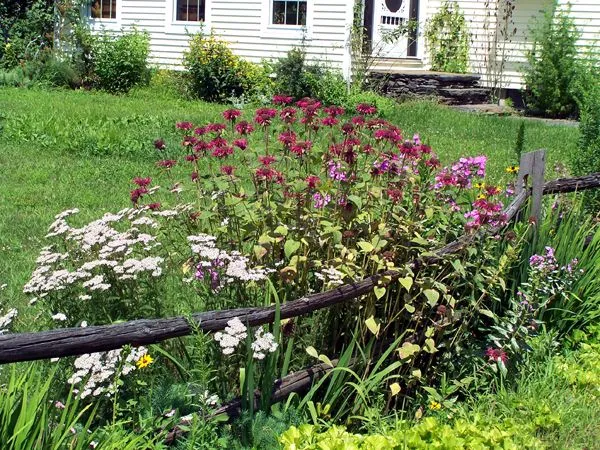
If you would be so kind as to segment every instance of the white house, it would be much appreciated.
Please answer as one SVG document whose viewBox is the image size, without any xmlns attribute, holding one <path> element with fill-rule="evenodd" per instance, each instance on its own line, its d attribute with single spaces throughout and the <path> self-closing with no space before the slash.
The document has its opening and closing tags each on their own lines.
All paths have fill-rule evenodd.
<svg viewBox="0 0 600 450">
<path fill-rule="evenodd" d="M 164 67 L 177 68 L 181 66 L 182 55 L 188 44 L 189 34 L 210 29 L 227 42 L 236 54 L 254 62 L 283 57 L 291 48 L 304 44 L 308 58 L 317 59 L 341 70 L 348 77 L 351 71 L 350 35 L 356 10 L 368 35 L 375 62 L 374 69 L 400 72 L 429 69 L 428 54 L 422 32 L 429 18 L 436 13 L 444 0 L 360 0 L 357 6 L 353 0 L 94 0 L 88 12 L 93 30 L 104 28 L 115 30 L 136 26 L 150 33 L 152 62 Z M 495 56 L 506 59 L 505 88 L 520 88 L 522 82 L 518 67 L 523 59 L 523 51 L 527 46 L 528 25 L 551 0 L 456 0 L 467 20 L 472 40 L 470 48 L 470 72 L 485 75 L 490 45 L 503 48 Z M 570 0 L 572 15 L 582 33 L 581 46 L 585 47 L 600 38 L 600 0 Z M 503 2 L 513 2 L 515 6 L 510 29 L 517 30 L 508 42 L 502 40 L 494 9 Z M 419 22 L 418 30 L 413 35 L 399 39 L 392 43 L 385 43 L 382 37 L 409 19 Z M 568 0 L 558 0 L 563 5 Z"/>
</svg>

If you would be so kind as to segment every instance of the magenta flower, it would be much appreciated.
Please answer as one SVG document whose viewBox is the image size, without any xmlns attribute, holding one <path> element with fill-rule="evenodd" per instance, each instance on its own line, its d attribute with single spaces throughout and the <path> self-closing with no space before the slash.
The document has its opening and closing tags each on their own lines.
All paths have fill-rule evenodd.
<svg viewBox="0 0 600 450">
<path fill-rule="evenodd" d="M 191 174 L 191 181 L 193 182 L 197 182 L 199 175 L 197 171 L 193 171 Z"/>
<path fill-rule="evenodd" d="M 209 148 L 214 148 L 226 146 L 228 144 L 227 140 L 219 136 L 220 137 L 217 137 L 208 143 Z"/>
<path fill-rule="evenodd" d="M 184 136 L 182 143 L 182 144 L 184 147 L 191 146 L 195 145 L 197 143 L 198 139 L 192 136 Z"/>
<path fill-rule="evenodd" d="M 317 176 L 313 175 L 309 175 L 305 180 L 309 189 L 315 189 L 320 182 L 320 178 Z"/>
<path fill-rule="evenodd" d="M 506 352 L 504 350 L 496 348 L 488 347 L 486 350 L 485 354 L 488 358 L 490 362 L 497 362 L 501 361 L 502 363 L 506 363 L 508 359 Z"/>
<path fill-rule="evenodd" d="M 347 179 L 346 174 L 342 169 L 341 171 L 341 163 L 330 160 L 328 164 L 328 176 L 332 179 L 338 181 L 344 181 Z"/>
<path fill-rule="evenodd" d="M 288 124 L 292 124 L 296 121 L 296 117 L 297 111 L 295 108 L 291 107 L 286 107 L 281 110 L 279 114 L 281 120 L 286 123 Z"/>
<path fill-rule="evenodd" d="M 234 151 L 233 147 L 229 146 L 224 146 L 222 147 L 218 147 L 214 148 L 211 154 L 215 157 L 220 158 L 220 159 L 225 158 L 233 154 L 235 152 Z"/>
<path fill-rule="evenodd" d="M 235 122 L 237 118 L 241 116 L 242 112 L 240 110 L 236 109 L 231 109 L 224 111 L 222 114 L 225 120 L 233 122 Z"/>
<path fill-rule="evenodd" d="M 195 134 L 199 136 L 201 136 L 207 133 L 207 128 L 203 126 L 201 127 L 199 127 L 195 128 L 194 133 Z"/>
<path fill-rule="evenodd" d="M 206 128 L 208 132 L 212 132 L 215 133 L 220 134 L 226 129 L 226 125 L 222 123 L 213 123 L 207 125 Z"/>
<path fill-rule="evenodd" d="M 160 151 L 164 150 L 166 148 L 166 144 L 164 140 L 161 138 L 154 140 L 153 144 L 156 149 Z"/>
<path fill-rule="evenodd" d="M 289 150 L 297 156 L 300 157 L 308 153 L 312 147 L 312 142 L 310 141 L 300 141 L 302 142 L 298 142 L 291 147 Z"/>
<path fill-rule="evenodd" d="M 260 108 L 256 110 L 254 121 L 258 124 L 264 127 L 270 125 L 272 120 L 277 114 L 277 110 L 270 108 Z"/>
<path fill-rule="evenodd" d="M 182 130 L 190 130 L 194 127 L 192 123 L 187 121 L 183 121 L 185 122 L 180 122 L 176 123 L 176 128 Z"/>
<path fill-rule="evenodd" d="M 140 187 L 148 187 L 151 183 L 152 179 L 150 177 L 144 178 L 139 177 L 135 177 L 133 180 L 134 184 L 135 184 Z"/>
<path fill-rule="evenodd" d="M 196 154 L 189 154 L 185 156 L 185 160 L 192 163 L 198 160 L 199 158 L 200 157 Z"/>
<path fill-rule="evenodd" d="M 156 202 L 152 203 L 147 205 L 147 206 L 150 210 L 155 211 L 160 209 L 161 205 L 159 202 Z"/>
<path fill-rule="evenodd" d="M 319 209 L 321 209 L 325 207 L 331 200 L 331 195 L 327 194 L 323 196 L 320 192 L 316 192 L 313 196 L 313 204 L 314 208 Z"/>
<path fill-rule="evenodd" d="M 352 123 L 348 122 L 346 123 L 345 123 L 341 126 L 342 134 L 347 135 L 352 134 L 354 131 L 354 126 Z"/>
<path fill-rule="evenodd" d="M 325 126 L 333 127 L 339 123 L 339 121 L 337 118 L 330 116 L 329 116 L 322 119 L 322 124 Z"/>
<path fill-rule="evenodd" d="M 278 95 L 274 95 L 272 99 L 273 104 L 280 105 L 287 105 L 291 103 L 293 99 L 291 96 L 287 96 L 279 94 Z"/>
<path fill-rule="evenodd" d="M 362 104 L 357 105 L 356 110 L 359 114 L 368 115 L 373 115 L 377 113 L 377 108 L 373 105 L 368 104 L 364 103 L 360 103 Z"/>
<path fill-rule="evenodd" d="M 163 160 L 156 163 L 159 168 L 163 168 L 167 170 L 168 170 L 174 167 L 177 163 L 177 161 L 175 160 Z"/>
<path fill-rule="evenodd" d="M 329 116 L 335 118 L 335 117 L 343 115 L 345 111 L 343 107 L 333 105 L 324 108 L 324 112 Z"/>
<path fill-rule="evenodd" d="M 237 147 L 241 150 L 245 150 L 248 146 L 248 141 L 245 139 L 236 139 L 235 141 L 234 139 L 233 145 Z"/>
<path fill-rule="evenodd" d="M 235 168 L 234 166 L 229 165 L 225 165 L 220 168 L 221 173 L 225 174 L 223 175 L 231 176 L 234 174 Z"/>
<path fill-rule="evenodd" d="M 130 198 L 132 202 L 132 203 L 137 204 L 140 198 L 144 195 L 148 193 L 148 191 L 145 187 L 142 187 L 135 189 L 130 192 Z"/>
<path fill-rule="evenodd" d="M 262 165 L 265 166 L 269 166 L 274 162 L 276 161 L 275 157 L 268 155 L 264 155 L 266 156 L 259 156 L 258 158 Z"/>
<path fill-rule="evenodd" d="M 247 135 L 253 132 L 254 131 L 254 127 L 249 122 L 245 121 L 240 121 L 235 127 L 237 132 L 241 135 Z"/>
<path fill-rule="evenodd" d="M 290 130 L 282 132 L 278 137 L 278 140 L 283 144 L 285 148 L 289 148 L 296 143 L 296 139 L 297 137 L 295 132 L 291 130 Z"/>
</svg>

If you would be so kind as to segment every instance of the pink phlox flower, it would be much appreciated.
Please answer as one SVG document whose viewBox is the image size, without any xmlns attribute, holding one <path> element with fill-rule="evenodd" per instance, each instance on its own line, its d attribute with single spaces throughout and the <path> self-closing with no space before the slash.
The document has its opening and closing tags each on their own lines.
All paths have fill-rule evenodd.
<svg viewBox="0 0 600 450">
<path fill-rule="evenodd" d="M 313 204 L 314 208 L 319 209 L 321 209 L 325 207 L 331 200 L 331 196 L 328 194 L 322 195 L 320 192 L 316 192 L 313 196 Z"/>
</svg>

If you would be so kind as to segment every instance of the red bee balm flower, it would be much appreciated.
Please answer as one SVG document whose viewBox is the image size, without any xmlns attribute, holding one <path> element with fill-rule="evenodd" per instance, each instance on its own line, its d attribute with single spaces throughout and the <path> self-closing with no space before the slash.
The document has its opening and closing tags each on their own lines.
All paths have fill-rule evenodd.
<svg viewBox="0 0 600 450">
<path fill-rule="evenodd" d="M 486 350 L 485 354 L 488 358 L 490 362 L 496 362 L 501 361 L 504 363 L 506 363 L 508 359 L 506 354 L 504 350 L 495 348 L 488 347 Z"/>
<path fill-rule="evenodd" d="M 274 162 L 277 160 L 272 156 L 268 155 L 265 156 L 259 156 L 258 158 L 262 165 L 265 166 L 269 166 Z"/>
<path fill-rule="evenodd" d="M 192 123 L 187 121 L 185 122 L 180 122 L 176 123 L 176 127 L 177 129 L 186 130 L 190 130 L 194 127 Z"/>
<path fill-rule="evenodd" d="M 164 160 L 157 162 L 157 166 L 168 170 L 175 166 L 177 163 L 177 161 L 175 160 Z"/>
<path fill-rule="evenodd" d="M 253 125 L 246 121 L 240 121 L 235 127 L 237 132 L 241 135 L 247 135 L 254 131 Z"/>
<path fill-rule="evenodd" d="M 277 111 L 275 109 L 267 108 L 260 108 L 256 110 L 254 121 L 258 124 L 264 127 L 270 125 L 273 118 L 277 115 Z"/>
<path fill-rule="evenodd" d="M 247 148 L 248 144 L 247 140 L 245 139 L 238 139 L 233 142 L 233 145 L 237 147 L 241 150 L 245 150 Z"/>
<path fill-rule="evenodd" d="M 297 111 L 295 108 L 291 107 L 286 107 L 281 110 L 279 115 L 281 120 L 287 124 L 291 124 L 295 122 L 296 120 L 296 115 Z"/>
<path fill-rule="evenodd" d="M 161 138 L 154 140 L 154 142 L 153 143 L 155 148 L 160 151 L 165 149 L 166 148 L 166 144 L 164 140 Z"/>
<path fill-rule="evenodd" d="M 161 205 L 160 203 L 156 202 L 154 203 L 148 204 L 147 207 L 151 210 L 155 211 L 160 209 Z"/>
<path fill-rule="evenodd" d="M 356 110 L 358 113 L 366 115 L 372 115 L 377 113 L 377 108 L 373 105 L 368 104 L 364 103 L 360 103 L 362 104 L 357 105 Z"/>
<path fill-rule="evenodd" d="M 280 95 L 274 95 L 272 99 L 273 104 L 280 105 L 285 105 L 290 104 L 293 100 L 291 96 L 287 96 L 279 94 Z"/>
<path fill-rule="evenodd" d="M 146 187 L 150 185 L 152 180 L 150 177 L 144 178 L 139 177 L 135 177 L 133 180 L 134 184 L 138 185 L 140 187 Z"/>
<path fill-rule="evenodd" d="M 225 165 L 220 168 L 221 173 L 225 174 L 223 175 L 231 176 L 234 174 L 235 168 L 234 166 L 229 165 Z"/>
<path fill-rule="evenodd" d="M 242 113 L 240 110 L 234 109 L 230 109 L 225 111 L 224 111 L 222 115 L 223 115 L 224 119 L 233 122 L 239 117 L 240 117 Z"/>
<path fill-rule="evenodd" d="M 226 125 L 221 123 L 215 123 L 211 124 L 208 124 L 206 127 L 207 131 L 212 132 L 219 134 L 223 132 L 226 128 Z"/>
<path fill-rule="evenodd" d="M 317 176 L 313 175 L 309 175 L 305 180 L 305 181 L 310 189 L 315 189 L 320 181 L 320 178 Z"/>
</svg>

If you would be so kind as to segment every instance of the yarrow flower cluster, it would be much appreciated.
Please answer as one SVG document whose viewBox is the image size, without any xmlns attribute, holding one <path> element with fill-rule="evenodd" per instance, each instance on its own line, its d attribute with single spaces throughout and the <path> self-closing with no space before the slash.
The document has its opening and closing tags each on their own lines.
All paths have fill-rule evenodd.
<svg viewBox="0 0 600 450">
<path fill-rule="evenodd" d="M 192 253 L 197 257 L 195 278 L 199 280 L 209 280 L 212 291 L 218 291 L 225 286 L 237 281 L 242 282 L 259 281 L 267 279 L 268 274 L 272 272 L 271 269 L 256 267 L 249 267 L 249 259 L 239 252 L 235 251 L 228 252 L 220 249 L 216 246 L 216 237 L 205 234 L 187 236 L 187 239 L 190 244 Z"/>
<path fill-rule="evenodd" d="M 0 317 L 0 335 L 1 335 L 7 332 L 9 326 L 17 315 L 18 315 L 18 311 L 16 309 L 12 308 L 4 315 Z"/>
<path fill-rule="evenodd" d="M 343 280 L 344 274 L 335 268 L 333 267 L 326 267 L 315 273 L 315 277 L 323 282 L 325 286 L 332 286 L 341 285 L 344 283 Z"/>
<path fill-rule="evenodd" d="M 255 332 L 255 341 L 251 344 L 251 348 L 253 352 L 253 358 L 260 360 L 264 359 L 268 353 L 273 353 L 277 350 L 278 346 L 272 333 L 268 332 L 264 332 L 263 328 L 259 327 Z"/>
<path fill-rule="evenodd" d="M 112 350 L 108 352 L 100 352 L 81 355 L 74 361 L 75 373 L 67 380 L 69 384 L 74 385 L 84 382 L 84 384 L 75 392 L 82 400 L 90 395 L 96 397 L 103 394 L 109 396 L 115 394 L 118 388 L 116 381 L 117 377 L 126 376 L 136 369 L 136 362 L 147 354 L 147 349 L 144 347 L 130 349 L 127 353 L 121 349 Z"/>
<path fill-rule="evenodd" d="M 247 336 L 247 327 L 241 322 L 239 318 L 235 317 L 228 322 L 223 332 L 215 332 L 214 338 L 219 344 L 224 355 L 231 355 L 242 340 L 244 340 Z"/>
</svg>

